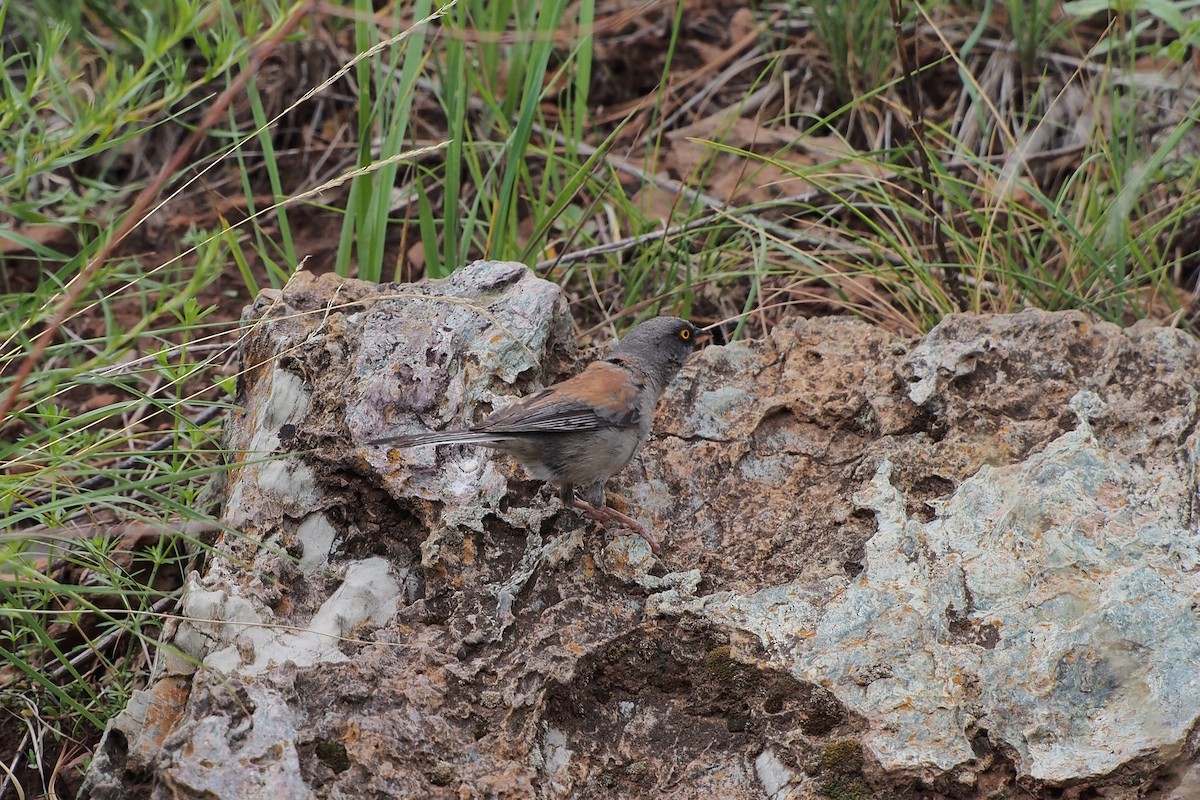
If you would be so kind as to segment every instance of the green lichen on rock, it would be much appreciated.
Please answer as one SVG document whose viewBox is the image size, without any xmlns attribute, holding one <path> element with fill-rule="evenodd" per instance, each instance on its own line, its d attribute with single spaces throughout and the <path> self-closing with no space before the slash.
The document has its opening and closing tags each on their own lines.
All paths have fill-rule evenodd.
<svg viewBox="0 0 1200 800">
<path fill-rule="evenodd" d="M 457 772 L 455 765 L 445 761 L 439 761 L 428 774 L 429 780 L 432 784 L 439 786 L 448 786 L 455 779 Z"/>
<path fill-rule="evenodd" d="M 832 800 L 867 800 L 872 797 L 868 785 L 861 779 L 846 781 L 836 779 L 823 782 L 821 793 Z"/>
<path fill-rule="evenodd" d="M 713 677 L 722 682 L 727 682 L 735 677 L 740 669 L 741 665 L 733 659 L 730 645 L 723 645 L 714 648 L 705 655 L 704 664 L 706 669 Z"/>
<path fill-rule="evenodd" d="M 834 800 L 866 800 L 871 797 L 870 788 L 860 775 L 863 765 L 863 755 L 861 743 L 853 739 L 843 739 L 830 744 L 822 750 L 819 756 L 819 768 L 824 777 L 821 790 L 823 795 Z"/>
<path fill-rule="evenodd" d="M 320 762 L 336 773 L 342 773 L 350 767 L 350 760 L 346 748 L 341 742 L 326 740 L 316 741 L 315 752 Z"/>
<path fill-rule="evenodd" d="M 856 773 L 861 771 L 863 764 L 862 747 L 858 741 L 851 739 L 844 739 L 832 743 L 822 750 L 820 757 L 820 766 L 823 771 L 836 772 L 841 774 Z"/>
</svg>

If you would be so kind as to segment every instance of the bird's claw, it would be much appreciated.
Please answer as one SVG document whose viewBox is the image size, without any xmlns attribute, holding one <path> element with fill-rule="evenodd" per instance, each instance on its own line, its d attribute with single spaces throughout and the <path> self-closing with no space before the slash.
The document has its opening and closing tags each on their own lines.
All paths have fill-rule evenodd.
<svg viewBox="0 0 1200 800">
<path fill-rule="evenodd" d="M 581 511 L 600 524 L 607 530 L 612 530 L 611 523 L 619 523 L 619 527 L 639 536 L 645 540 L 656 557 L 662 554 L 660 545 L 651 533 L 635 519 L 617 510 L 607 506 L 596 506 L 576 498 L 571 505 Z"/>
</svg>

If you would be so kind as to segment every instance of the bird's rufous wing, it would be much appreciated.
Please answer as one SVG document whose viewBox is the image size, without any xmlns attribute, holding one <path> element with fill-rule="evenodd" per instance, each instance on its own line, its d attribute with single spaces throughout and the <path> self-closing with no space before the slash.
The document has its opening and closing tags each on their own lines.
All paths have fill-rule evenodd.
<svg viewBox="0 0 1200 800">
<path fill-rule="evenodd" d="M 597 361 L 588 366 L 582 373 L 545 389 L 493 414 L 474 427 L 474 431 L 500 433 L 587 431 L 609 426 L 628 427 L 637 425 L 640 419 L 638 396 L 642 387 L 627 368 L 605 361 Z"/>
</svg>

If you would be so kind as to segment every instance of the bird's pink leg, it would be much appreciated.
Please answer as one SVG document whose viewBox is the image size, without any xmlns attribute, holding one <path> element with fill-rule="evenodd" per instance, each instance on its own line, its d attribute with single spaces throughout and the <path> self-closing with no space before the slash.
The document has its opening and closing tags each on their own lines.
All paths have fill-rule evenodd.
<svg viewBox="0 0 1200 800">
<path fill-rule="evenodd" d="M 661 555 L 661 549 L 655 538 L 635 519 L 606 505 L 599 507 L 577 498 L 572 503 L 572 507 L 579 510 L 609 530 L 609 524 L 614 522 L 643 538 L 647 543 L 654 554 Z"/>
</svg>

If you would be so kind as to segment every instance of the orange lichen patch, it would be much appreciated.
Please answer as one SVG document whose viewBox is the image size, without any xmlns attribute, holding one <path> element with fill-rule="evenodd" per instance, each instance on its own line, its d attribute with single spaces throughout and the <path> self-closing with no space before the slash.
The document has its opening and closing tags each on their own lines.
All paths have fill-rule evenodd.
<svg viewBox="0 0 1200 800">
<path fill-rule="evenodd" d="M 148 690 L 152 698 L 147 708 L 142 736 L 143 747 L 161 747 L 163 742 L 172 731 L 182 715 L 191 691 L 191 677 L 172 676 L 159 681 Z"/>
<path fill-rule="evenodd" d="M 357 742 L 362 736 L 362 732 L 360 726 L 356 723 L 352 722 L 344 726 L 338 738 L 343 744 L 351 745 Z"/>
</svg>

